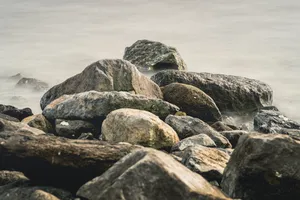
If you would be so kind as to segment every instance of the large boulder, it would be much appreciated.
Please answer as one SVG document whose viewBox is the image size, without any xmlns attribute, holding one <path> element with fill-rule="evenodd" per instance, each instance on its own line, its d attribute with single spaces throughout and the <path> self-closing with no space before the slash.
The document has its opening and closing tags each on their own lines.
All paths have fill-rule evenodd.
<svg viewBox="0 0 300 200">
<path fill-rule="evenodd" d="M 189 116 L 196 117 L 206 122 L 214 122 L 222 120 L 221 114 L 218 108 L 212 98 L 199 89 L 193 86 L 185 84 L 179 83 L 172 83 L 162 88 L 164 100 L 176 105 Z"/>
<path fill-rule="evenodd" d="M 69 190 L 75 192 L 83 184 L 95 177 L 100 175 L 112 166 L 116 162 L 134 149 L 141 147 L 131 145 L 127 143 L 117 144 L 113 145 L 106 142 L 93 140 L 72 140 L 60 137 L 50 136 L 36 136 L 31 134 L 0 132 L 0 170 L 16 170 L 24 173 L 24 175 L 37 184 L 44 185 L 50 185 Z"/>
<path fill-rule="evenodd" d="M 41 130 L 28 126 L 27 124 L 18 122 L 10 121 L 3 119 L 0 118 L 0 132 L 7 133 L 26 133 L 34 135 L 43 135 L 46 133 Z"/>
<path fill-rule="evenodd" d="M 215 143 L 218 147 L 225 148 L 231 148 L 231 145 L 229 141 L 223 136 L 212 128 L 207 124 L 201 120 L 197 118 L 195 118 L 188 116 L 178 116 L 170 115 L 166 118 L 165 122 L 171 126 L 177 133 L 180 139 L 183 139 L 192 136 L 200 134 L 205 134 L 209 136 Z"/>
<path fill-rule="evenodd" d="M 131 108 L 149 111 L 163 119 L 168 115 L 176 113 L 180 109 L 174 105 L 157 98 L 149 98 L 145 96 L 141 95 L 132 94 L 127 92 L 101 92 L 91 91 L 72 95 L 65 95 L 57 99 L 50 104 L 44 109 L 43 114 L 46 118 L 51 119 L 69 119 L 73 120 L 76 119 L 87 120 L 92 119 L 103 118 L 107 116 L 110 112 L 122 108 Z"/>
<path fill-rule="evenodd" d="M 171 151 L 184 151 L 186 148 L 191 147 L 198 145 L 209 147 L 216 147 L 216 145 L 215 143 L 208 135 L 204 134 L 198 134 L 184 139 L 179 142 L 172 147 Z"/>
<path fill-rule="evenodd" d="M 77 193 L 78 196 L 83 198 L 92 200 L 109 199 L 137 200 L 140 199 L 146 200 L 169 199 L 175 200 L 210 199 L 216 199 L 214 200 L 229 199 L 221 192 L 215 188 L 199 175 L 192 172 L 168 155 L 162 152 L 152 149 L 144 149 L 135 152 L 125 157 L 116 164 L 101 176 L 96 178 L 82 186 Z"/>
<path fill-rule="evenodd" d="M 134 64 L 142 71 L 154 70 L 171 69 L 186 70 L 186 65 L 177 50 L 173 47 L 171 47 L 159 42 L 146 40 L 137 40 L 131 47 L 126 47 L 124 56 L 123 57 L 124 60 L 127 60 Z"/>
<path fill-rule="evenodd" d="M 159 72 L 150 78 L 160 86 L 164 86 L 175 82 L 188 84 L 197 87 L 211 97 L 214 101 L 222 113 L 227 115 L 234 114 L 239 114 L 244 115 L 245 113 L 249 113 L 255 111 L 264 106 L 272 104 L 272 90 L 270 86 L 264 83 L 257 80 L 236 76 L 219 74 L 203 73 L 197 73 L 180 71 L 174 70 L 169 70 L 165 71 Z"/>
<path fill-rule="evenodd" d="M 109 142 L 128 142 L 134 144 L 138 144 L 149 147 L 160 149 L 169 149 L 175 144 L 180 141 L 177 134 L 170 126 L 165 123 L 152 113 L 145 111 L 133 109 L 121 109 L 113 111 L 109 114 L 105 120 L 102 125 L 102 139 Z"/>
<path fill-rule="evenodd" d="M 228 164 L 224 171 L 222 183 L 221 185 L 223 190 L 233 198 L 240 198 L 244 200 L 255 200 L 276 199 L 280 200 L 289 199 L 293 199 L 300 196 L 300 172 L 299 168 L 300 164 L 300 142 L 292 139 L 288 136 L 279 134 L 251 134 L 241 136 L 237 146 L 233 152 Z"/>
<path fill-rule="evenodd" d="M 23 123 L 25 123 L 31 127 L 39 129 L 45 132 L 46 133 L 53 133 L 54 131 L 54 130 L 51 123 L 41 114 L 37 114 L 37 115 L 30 116 L 22 120 Z"/>
<path fill-rule="evenodd" d="M 36 91 L 43 91 L 48 89 L 49 87 L 49 85 L 47 83 L 37 79 L 31 78 L 21 78 L 16 85 L 17 88 L 23 88 L 30 89 Z"/>
<path fill-rule="evenodd" d="M 20 121 L 29 116 L 32 116 L 33 114 L 31 109 L 29 108 L 19 109 L 13 106 L 0 104 L 0 113 L 13 117 L 19 120 Z"/>
<path fill-rule="evenodd" d="M 42 110 L 50 103 L 54 100 L 66 94 L 74 94 L 93 90 L 102 92 L 103 91 L 125 91 L 132 92 L 136 94 L 141 94 L 150 97 L 158 98 L 162 98 L 162 94 L 160 88 L 152 81 L 144 75 L 140 73 L 134 65 L 127 61 L 119 59 L 112 60 L 107 59 L 98 61 L 85 68 L 84 71 L 51 88 L 50 90 L 46 92 L 42 98 L 40 103 Z"/>
</svg>

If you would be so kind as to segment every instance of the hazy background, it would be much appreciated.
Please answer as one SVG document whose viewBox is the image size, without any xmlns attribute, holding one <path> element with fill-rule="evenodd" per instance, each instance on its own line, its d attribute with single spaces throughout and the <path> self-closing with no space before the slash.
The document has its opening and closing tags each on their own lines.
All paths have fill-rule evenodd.
<svg viewBox="0 0 300 200">
<path fill-rule="evenodd" d="M 26 76 L 40 79 L 52 84 L 58 83 L 75 74 L 80 72 L 88 65 L 97 60 L 105 58 L 122 58 L 125 47 L 130 45 L 139 39 L 157 40 L 169 45 L 176 47 L 186 62 L 190 71 L 220 73 L 238 75 L 259 79 L 271 85 L 274 91 L 274 102 L 285 114 L 294 119 L 300 121 L 300 94 L 299 85 L 300 63 L 300 0 L 253 0 L 249 1 L 241 0 L 212 0 L 208 1 L 192 0 L 105 0 L 0 0 L 0 77 L 13 75 L 20 72 Z M 0 103 L 28 106 L 39 112 L 39 100 L 42 93 L 31 93 L 27 91 L 14 89 L 14 84 L 3 80 L 0 83 Z"/>
</svg>

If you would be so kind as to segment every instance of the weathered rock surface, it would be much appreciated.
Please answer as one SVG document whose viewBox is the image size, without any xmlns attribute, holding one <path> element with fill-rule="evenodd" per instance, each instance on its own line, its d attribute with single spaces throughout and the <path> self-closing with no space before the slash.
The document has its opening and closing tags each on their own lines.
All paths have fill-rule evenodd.
<svg viewBox="0 0 300 200">
<path fill-rule="evenodd" d="M 169 149 L 175 144 L 180 141 L 177 134 L 172 128 L 161 120 L 155 115 L 149 112 L 141 110 L 131 109 L 120 109 L 114 111 L 109 114 L 105 120 L 102 125 L 102 134 L 101 136 L 104 141 L 113 142 L 128 142 L 134 144 L 139 144 L 148 147 L 159 149 Z"/>
<path fill-rule="evenodd" d="M 232 148 L 235 148 L 237 144 L 240 137 L 241 136 L 247 134 L 252 134 L 247 131 L 239 130 L 233 130 L 231 131 L 226 131 L 218 132 L 222 135 L 228 139 L 232 145 Z"/>
<path fill-rule="evenodd" d="M 58 136 L 75 139 L 79 138 L 82 133 L 91 133 L 96 136 L 97 134 L 98 136 L 101 128 L 99 124 L 99 127 L 95 127 L 91 122 L 80 120 L 65 120 L 57 119 L 55 122 L 56 125 L 55 126 L 56 133 Z"/>
<path fill-rule="evenodd" d="M 239 198 L 247 200 L 284 199 L 293 199 L 300 196 L 300 172 L 299 168 L 300 164 L 300 143 L 287 136 L 279 134 L 251 134 L 241 136 L 238 144 L 234 151 L 226 168 L 225 169 L 221 186 L 223 190 L 233 198 Z"/>
<path fill-rule="evenodd" d="M 37 115 L 30 116 L 22 120 L 23 123 L 25 123 L 31 127 L 36 128 L 45 132 L 46 133 L 53 133 L 54 131 L 54 130 L 51 123 L 41 114 L 37 114 Z"/>
<path fill-rule="evenodd" d="M 33 114 L 30 108 L 19 109 L 13 106 L 0 104 L 0 113 L 5 114 L 12 117 L 16 118 L 21 121 L 22 120 L 27 117 L 30 116 L 34 115 Z"/>
<path fill-rule="evenodd" d="M 212 98 L 199 89 L 193 86 L 185 84 L 179 83 L 172 83 L 162 88 L 164 100 L 176 105 L 189 116 L 196 117 L 206 122 L 215 122 L 223 119 L 218 108 Z"/>
<path fill-rule="evenodd" d="M 20 122 L 18 119 L 5 114 L 0 113 L 0 119 L 2 119 L 15 122 Z"/>
<path fill-rule="evenodd" d="M 184 151 L 186 148 L 191 147 L 198 145 L 200 145 L 208 147 L 216 147 L 216 145 L 215 143 L 208 135 L 204 134 L 198 134 L 184 139 L 179 142 L 172 147 L 171 151 Z"/>
<path fill-rule="evenodd" d="M 233 129 L 229 126 L 220 121 L 216 122 L 210 126 L 215 129 L 215 130 L 220 132 L 221 131 L 232 131 Z"/>
<path fill-rule="evenodd" d="M 105 117 L 112 111 L 122 108 L 131 108 L 149 111 L 163 119 L 169 115 L 175 113 L 180 109 L 174 105 L 157 98 L 149 98 L 145 96 L 141 95 L 137 95 L 126 92 L 101 92 L 91 91 L 72 95 L 65 95 L 54 101 L 50 104 L 44 109 L 43 114 L 46 118 L 51 119 L 80 119 L 85 120 Z"/>
<path fill-rule="evenodd" d="M 50 86 L 46 83 L 40 80 L 32 78 L 21 78 L 16 85 L 16 87 L 21 88 L 25 88 L 30 89 L 36 91 L 43 91 L 48 89 L 49 87 Z"/>
<path fill-rule="evenodd" d="M 53 87 L 45 93 L 40 102 L 42 110 L 50 103 L 54 100 L 66 94 L 72 94 L 84 92 L 93 90 L 102 92 L 103 91 L 127 91 L 148 96 L 146 97 L 162 98 L 162 94 L 160 88 L 152 81 L 144 75 L 140 73 L 134 65 L 127 61 L 119 59 L 113 60 L 106 59 L 108 60 L 101 60 L 94 63 L 89 66 L 82 72 L 68 79 L 62 83 Z"/>
<path fill-rule="evenodd" d="M 222 114 L 241 114 L 248 113 L 259 110 L 259 108 L 272 104 L 272 91 L 271 87 L 264 83 L 257 80 L 236 76 L 219 74 L 201 73 L 185 72 L 183 71 L 170 70 L 159 72 L 150 78 L 160 86 L 164 86 L 175 82 L 188 84 L 197 87 L 208 95 L 213 99 L 220 110 Z"/>
<path fill-rule="evenodd" d="M 5 120 L 4 119 L 0 119 L 0 132 L 7 133 L 26 133 L 34 135 L 43 135 L 46 133 L 38 129 L 34 128 L 31 127 L 24 123 L 17 122 Z"/>
<path fill-rule="evenodd" d="M 180 139 L 183 139 L 192 136 L 200 134 L 205 134 L 209 136 L 215 143 L 218 147 L 225 148 L 231 148 L 231 145 L 229 141 L 223 136 L 212 128 L 207 124 L 201 120 L 197 118 L 195 118 L 188 116 L 178 116 L 170 115 L 166 118 L 165 122 L 171 126 L 177 133 Z"/>
<path fill-rule="evenodd" d="M 0 171 L 0 186 L 2 186 L 12 183 L 24 183 L 28 181 L 30 180 L 26 177 L 25 177 L 23 173 L 15 171 Z"/>
<path fill-rule="evenodd" d="M 123 57 L 124 60 L 127 60 L 134 64 L 142 71 L 154 70 L 171 69 L 186 70 L 186 65 L 177 50 L 173 47 L 168 46 L 159 42 L 152 41 L 146 40 L 137 40 L 131 47 L 126 47 L 124 56 Z"/>
<path fill-rule="evenodd" d="M 273 110 L 262 110 L 257 113 L 257 114 L 254 119 L 254 129 L 259 132 L 266 133 L 276 133 L 287 134 L 296 139 L 300 140 L 300 123 L 294 121 L 288 118 L 279 111 Z"/>
<path fill-rule="evenodd" d="M 133 150 L 140 147 L 124 143 L 112 145 L 102 141 L 80 140 L 72 140 L 60 137 L 50 136 L 36 136 L 28 134 L 21 134 L 0 132 L 0 170 L 9 170 L 13 169 L 24 173 L 26 177 L 38 184 L 45 185 L 51 185 L 59 188 L 63 188 L 75 192 L 83 184 L 95 177 L 100 175 L 113 165 L 114 163 Z"/>
<path fill-rule="evenodd" d="M 125 157 L 107 171 L 101 176 L 96 178 L 82 186 L 77 193 L 77 196 L 92 200 L 108 199 L 139 200 L 137 199 L 150 200 L 165 199 L 180 200 L 184 199 L 188 200 L 197 199 L 217 199 L 215 200 L 228 199 L 219 190 L 215 188 L 199 175 L 192 172 L 165 153 L 151 149 L 142 149 L 144 150 L 137 151 Z"/>
</svg>

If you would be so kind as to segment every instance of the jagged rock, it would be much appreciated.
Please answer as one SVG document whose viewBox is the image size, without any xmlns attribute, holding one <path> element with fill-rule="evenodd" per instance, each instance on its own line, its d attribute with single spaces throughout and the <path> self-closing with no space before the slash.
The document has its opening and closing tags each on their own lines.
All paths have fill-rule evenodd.
<svg viewBox="0 0 300 200">
<path fill-rule="evenodd" d="M 87 199 L 95 200 L 104 199 L 113 199 L 136 200 L 141 199 L 146 200 L 169 199 L 175 200 L 210 199 L 216 199 L 214 200 L 228 199 L 225 195 L 213 186 L 209 184 L 206 180 L 199 175 L 192 172 L 175 160 L 169 155 L 153 149 L 144 149 L 135 152 L 123 158 L 101 176 L 96 178 L 82 186 L 77 193 L 78 196 Z"/>
<path fill-rule="evenodd" d="M 0 119 L 2 119 L 15 122 L 20 122 L 18 119 L 5 114 L 0 113 Z"/>
<path fill-rule="evenodd" d="M 54 131 L 51 123 L 41 114 L 37 114 L 37 115 L 30 116 L 22 120 L 23 123 L 25 123 L 31 127 L 36 128 L 45 132 L 46 133 L 53 133 Z"/>
<path fill-rule="evenodd" d="M 267 110 L 263 109 L 265 110 L 260 110 L 257 114 L 254 119 L 254 130 L 264 133 L 276 133 L 287 134 L 296 139 L 300 140 L 300 123 L 294 121 L 288 118 L 279 111 L 273 110 L 275 109 Z"/>
<path fill-rule="evenodd" d="M 26 133 L 36 135 L 43 135 L 46 133 L 38 129 L 34 128 L 31 127 L 26 124 L 18 122 L 10 121 L 3 119 L 0 118 L 0 132 L 7 133 Z"/>
<path fill-rule="evenodd" d="M 95 127 L 91 122 L 80 120 L 65 120 L 57 119 L 55 122 L 56 125 L 55 126 L 56 134 L 59 136 L 69 138 L 77 139 L 83 133 L 91 132 L 94 136 L 99 135 L 99 134 L 101 127 Z"/>
<path fill-rule="evenodd" d="M 196 117 L 206 122 L 215 122 L 223 119 L 218 108 L 212 98 L 199 89 L 193 86 L 185 84 L 177 83 L 172 83 L 162 88 L 164 100 L 176 105 L 189 116 Z"/>
<path fill-rule="evenodd" d="M 21 78 L 16 85 L 16 87 L 20 88 L 24 88 L 31 89 L 35 91 L 43 91 L 49 88 L 49 85 L 46 83 L 40 80 L 39 80 L 32 78 Z"/>
<path fill-rule="evenodd" d="M 146 40 L 137 40 L 131 47 L 126 47 L 124 56 L 123 57 L 124 60 L 127 60 L 136 65 L 141 71 L 156 70 L 171 69 L 186 70 L 186 65 L 177 50 L 173 47 L 168 46 L 159 42 Z"/>
<path fill-rule="evenodd" d="M 59 188 L 63 188 L 68 190 L 74 192 L 83 184 L 95 177 L 100 175 L 113 165 L 116 162 L 134 149 L 141 147 L 131 145 L 125 143 L 112 145 L 102 141 L 90 140 L 72 140 L 60 137 L 50 136 L 36 136 L 28 134 L 18 133 L 8 133 L 0 132 L 0 170 L 8 170 L 13 169 L 24 173 L 26 177 L 38 184 L 43 185 L 51 185 Z"/>
<path fill-rule="evenodd" d="M 210 126 L 215 129 L 215 130 L 220 132 L 221 131 L 232 131 L 233 129 L 227 125 L 220 121 L 216 122 Z"/>
<path fill-rule="evenodd" d="M 156 115 L 163 119 L 168 115 L 176 113 L 180 109 L 174 105 L 157 98 L 149 98 L 145 96 L 141 95 L 137 95 L 126 92 L 101 92 L 91 91 L 72 95 L 65 95 L 54 101 L 50 104 L 44 109 L 43 114 L 46 118 L 51 119 L 79 119 L 86 120 L 98 118 L 103 118 L 107 116 L 110 112 L 122 108 L 130 108 L 144 110 L 151 112 Z"/>
<path fill-rule="evenodd" d="M 280 200 L 289 199 L 293 199 L 300 196 L 300 172 L 299 168 L 300 164 L 300 142 L 281 134 L 246 134 L 241 137 L 237 146 L 233 152 L 228 164 L 224 171 L 222 183 L 221 185 L 223 190 L 233 198 L 240 198 L 244 200 L 255 200 L 276 199 Z"/>
<path fill-rule="evenodd" d="M 191 136 L 200 134 L 202 133 L 208 135 L 215 143 L 218 147 L 227 148 L 231 148 L 231 144 L 230 143 L 227 139 L 212 128 L 207 124 L 201 120 L 197 118 L 195 118 L 188 116 L 178 116 L 170 115 L 166 118 L 165 122 L 171 126 L 177 133 L 180 139 L 183 139 Z"/>
<path fill-rule="evenodd" d="M 232 145 L 232 148 L 235 148 L 237 144 L 240 137 L 241 136 L 245 134 L 249 134 L 249 132 L 241 130 L 233 130 L 231 131 L 226 131 L 218 132 L 222 135 L 228 139 Z"/>
<path fill-rule="evenodd" d="M 30 108 L 19 109 L 13 106 L 0 104 L 0 113 L 16 118 L 20 121 L 21 121 L 25 118 L 29 116 L 32 116 L 33 114 Z"/>
<path fill-rule="evenodd" d="M 45 93 L 40 102 L 42 110 L 50 103 L 54 100 L 66 94 L 72 94 L 84 92 L 93 90 L 101 92 L 104 91 L 126 91 L 147 96 L 148 97 L 158 98 L 162 98 L 162 93 L 159 87 L 152 81 L 144 75 L 140 73 L 134 65 L 127 61 L 119 59 L 113 60 L 106 59 L 108 60 L 101 60 L 94 63 L 87 67 L 83 72 L 72 77 L 68 79 L 62 83 L 53 87 Z"/>
<path fill-rule="evenodd" d="M 262 107 L 267 106 L 272 104 L 272 90 L 270 86 L 264 83 L 257 80 L 236 76 L 219 74 L 201 73 L 188 72 L 173 70 L 168 70 L 159 72 L 150 78 L 160 86 L 164 86 L 175 82 L 188 84 L 197 87 L 208 95 L 213 99 L 220 110 L 222 114 L 238 114 L 243 115 L 246 113 L 250 113 L 258 110 Z"/>
<path fill-rule="evenodd" d="M 115 142 L 128 142 L 134 144 L 138 144 L 149 147 L 160 149 L 169 149 L 175 144 L 179 141 L 177 134 L 172 128 L 161 120 L 155 115 L 149 112 L 141 110 L 131 109 L 120 109 L 114 111 L 109 114 L 105 120 L 102 125 L 102 134 L 101 136 L 104 141 Z"/>
<path fill-rule="evenodd" d="M 15 171 L 7 171 L 3 170 L 5 171 L 0 171 L 0 186 L 2 186 L 12 183 L 16 183 L 17 181 L 18 185 L 20 183 L 24 183 L 30 180 L 25 176 L 24 175 L 23 173 Z"/>
<path fill-rule="evenodd" d="M 171 151 L 184 151 L 184 149 L 198 145 L 200 145 L 208 147 L 216 147 L 216 145 L 215 143 L 208 135 L 204 134 L 197 134 L 199 135 L 192 136 L 184 139 L 179 142 L 172 147 Z"/>
</svg>

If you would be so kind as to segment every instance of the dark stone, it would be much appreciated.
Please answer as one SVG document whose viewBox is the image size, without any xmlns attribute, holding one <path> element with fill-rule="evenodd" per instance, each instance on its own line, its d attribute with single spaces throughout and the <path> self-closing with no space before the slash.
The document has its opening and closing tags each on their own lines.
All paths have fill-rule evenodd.
<svg viewBox="0 0 300 200">
<path fill-rule="evenodd" d="M 5 114 L 0 113 L 0 118 L 3 119 L 10 121 L 16 122 L 20 122 L 20 120 L 18 120 L 18 119 Z"/>
<path fill-rule="evenodd" d="M 229 131 L 233 130 L 232 128 L 220 121 L 216 122 L 212 125 L 210 126 L 213 128 L 217 131 L 219 132 L 222 131 Z"/>
<path fill-rule="evenodd" d="M 13 106 L 0 104 L 0 113 L 13 117 L 19 120 L 20 121 L 21 121 L 25 118 L 29 116 L 33 115 L 33 114 L 30 108 L 19 109 Z"/>
<path fill-rule="evenodd" d="M 241 136 L 245 134 L 249 134 L 249 132 L 241 130 L 233 130 L 231 131 L 226 131 L 218 132 L 222 135 L 228 139 L 232 145 L 232 148 L 235 148 L 237 144 L 240 137 Z"/>
</svg>

